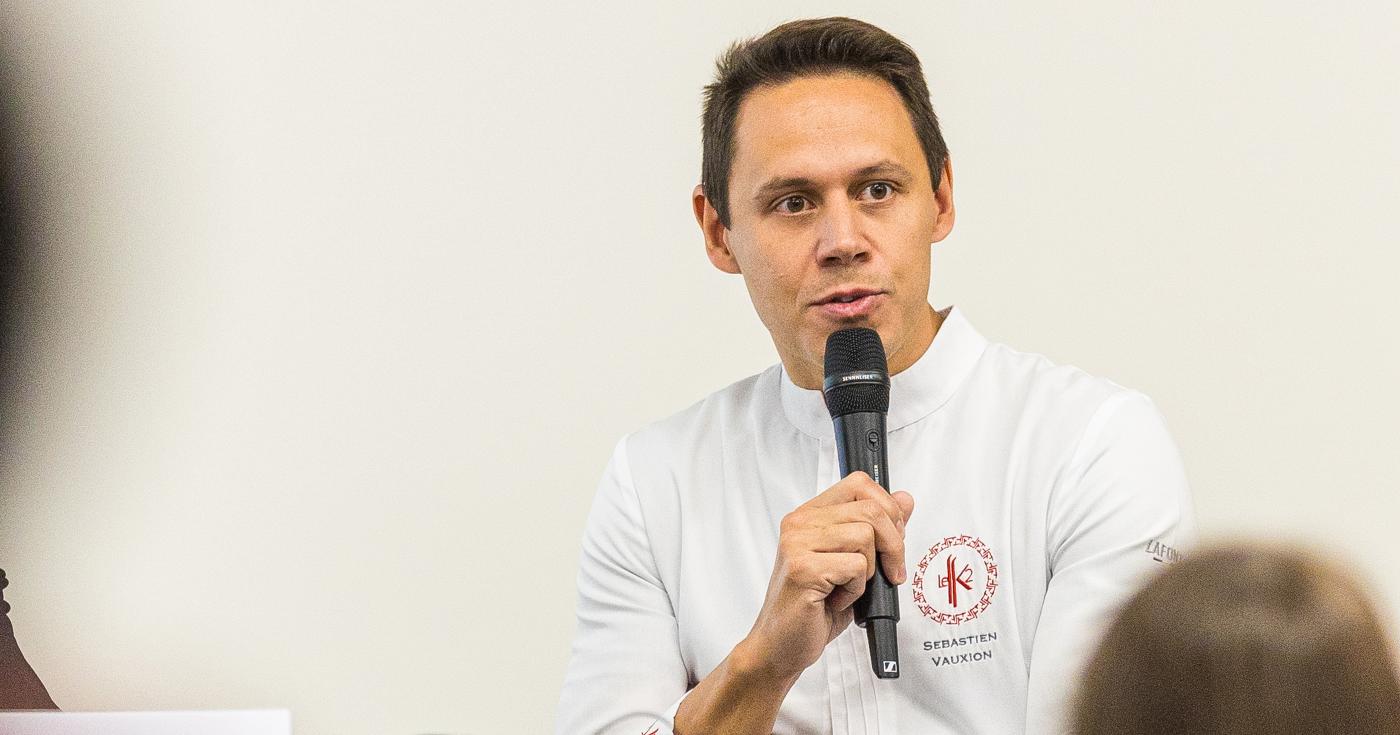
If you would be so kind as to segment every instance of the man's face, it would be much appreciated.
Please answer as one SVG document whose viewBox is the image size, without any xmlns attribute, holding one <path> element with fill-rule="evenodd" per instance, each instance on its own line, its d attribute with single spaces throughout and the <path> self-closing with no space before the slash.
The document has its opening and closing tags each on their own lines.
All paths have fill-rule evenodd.
<svg viewBox="0 0 1400 735">
<path fill-rule="evenodd" d="M 739 109 L 729 189 L 731 228 L 725 229 L 698 187 L 694 201 L 712 263 L 725 272 L 742 273 L 755 309 L 771 335 L 790 377 L 803 388 L 820 387 L 825 343 L 830 332 L 853 326 L 868 326 L 880 332 L 892 374 L 910 366 L 925 350 L 935 334 L 934 316 L 927 302 L 932 244 L 942 239 L 952 227 L 951 170 L 946 168 L 938 192 L 932 188 L 927 163 L 910 118 L 897 92 L 884 80 L 843 74 L 803 78 L 750 92 Z"/>
</svg>

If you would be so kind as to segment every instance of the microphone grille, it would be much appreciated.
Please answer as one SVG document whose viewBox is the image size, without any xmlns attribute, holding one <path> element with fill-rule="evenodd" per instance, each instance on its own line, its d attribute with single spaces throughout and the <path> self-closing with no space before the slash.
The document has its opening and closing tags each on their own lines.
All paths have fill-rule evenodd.
<svg viewBox="0 0 1400 735">
<path fill-rule="evenodd" d="M 887 362 L 881 339 L 875 330 L 863 327 L 857 327 L 834 332 L 828 337 L 824 361 L 826 378 L 853 372 L 874 372 L 887 373 Z M 859 412 L 888 412 L 889 390 L 888 384 L 859 383 L 850 385 L 834 386 L 824 391 L 824 398 L 830 414 L 834 417 Z"/>
<path fill-rule="evenodd" d="M 824 361 L 825 375 L 830 376 L 852 372 L 875 371 L 887 371 L 886 357 L 879 334 L 875 330 L 864 327 L 856 327 L 837 331 L 828 336 Z"/>
</svg>

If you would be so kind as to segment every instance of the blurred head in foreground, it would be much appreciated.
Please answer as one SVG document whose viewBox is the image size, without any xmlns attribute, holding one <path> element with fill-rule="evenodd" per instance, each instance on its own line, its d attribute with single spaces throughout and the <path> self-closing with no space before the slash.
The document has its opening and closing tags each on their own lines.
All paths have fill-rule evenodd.
<svg viewBox="0 0 1400 735">
<path fill-rule="evenodd" d="M 1203 551 L 1169 568 L 1129 601 L 1117 617 L 1087 669 L 1075 709 L 1076 735 L 1305 733 L 1400 733 L 1400 690 L 1391 647 L 1363 588 L 1346 568 L 1321 557 L 1288 547 L 1248 545 Z"/>
</svg>

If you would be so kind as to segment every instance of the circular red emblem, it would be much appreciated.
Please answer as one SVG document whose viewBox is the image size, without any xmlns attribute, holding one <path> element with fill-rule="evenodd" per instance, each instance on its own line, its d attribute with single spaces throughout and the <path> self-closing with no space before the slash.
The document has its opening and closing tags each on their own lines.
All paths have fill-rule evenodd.
<svg viewBox="0 0 1400 735">
<path fill-rule="evenodd" d="M 918 564 L 912 583 L 913 600 L 922 614 L 939 624 L 957 624 L 973 620 L 988 607 L 997 588 L 997 565 L 990 550 L 981 539 L 964 534 L 947 537 L 931 548 Z"/>
</svg>

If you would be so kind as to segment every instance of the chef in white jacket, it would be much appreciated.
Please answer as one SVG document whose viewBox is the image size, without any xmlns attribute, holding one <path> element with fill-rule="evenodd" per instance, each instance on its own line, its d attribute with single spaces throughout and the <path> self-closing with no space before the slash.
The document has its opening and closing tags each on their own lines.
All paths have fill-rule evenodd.
<svg viewBox="0 0 1400 735">
<path fill-rule="evenodd" d="M 953 227 L 952 171 L 917 59 L 908 47 L 874 26 L 842 18 L 790 22 L 728 51 L 705 95 L 703 176 L 692 198 L 711 263 L 744 279 L 757 314 L 770 332 L 781 363 L 619 441 L 588 517 L 579 570 L 578 627 L 558 713 L 557 732 L 697 735 L 767 733 L 990 735 L 1064 732 L 1064 707 L 1100 626 L 1145 573 L 1176 559 L 1192 536 L 1192 509 L 1181 461 L 1159 412 L 1143 394 L 986 340 L 957 308 L 936 310 L 928 304 L 931 250 Z M 832 425 L 821 395 L 824 344 L 830 332 L 853 326 L 873 327 L 885 344 L 892 381 L 887 431 L 892 494 L 861 473 L 839 477 Z M 876 679 L 863 632 L 851 624 L 853 603 L 874 571 L 878 551 L 887 576 L 900 587 L 900 677 Z"/>
</svg>

